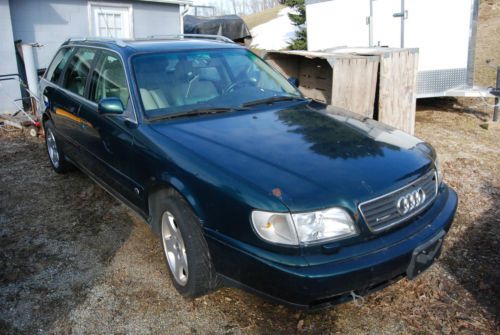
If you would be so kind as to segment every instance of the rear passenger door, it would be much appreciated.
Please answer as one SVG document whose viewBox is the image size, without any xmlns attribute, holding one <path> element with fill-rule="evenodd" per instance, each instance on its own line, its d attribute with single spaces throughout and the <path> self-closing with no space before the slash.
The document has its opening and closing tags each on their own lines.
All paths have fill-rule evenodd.
<svg viewBox="0 0 500 335">
<path fill-rule="evenodd" d="M 69 60 L 75 50 L 72 48 L 66 47 L 60 49 L 52 61 L 50 66 L 41 81 L 41 85 L 43 89 L 43 100 L 45 103 L 45 107 L 48 112 L 55 127 L 55 130 L 59 138 L 64 137 L 64 141 L 61 141 L 60 146 L 61 144 L 63 150 L 67 153 L 72 148 L 68 148 L 67 133 L 66 127 L 67 127 L 66 121 L 58 111 L 62 108 L 63 102 L 63 92 L 58 86 L 61 81 Z"/>
<path fill-rule="evenodd" d="M 60 87 L 52 100 L 54 121 L 56 125 L 56 128 L 63 137 L 73 148 L 68 148 L 68 153 L 75 159 L 75 154 L 71 155 L 74 149 L 78 147 L 79 140 L 78 139 L 80 126 L 85 123 L 78 115 L 81 104 L 84 99 L 85 93 L 90 72 L 96 54 L 95 50 L 87 48 L 78 48 L 71 56 L 60 80 Z"/>
<path fill-rule="evenodd" d="M 140 207 L 142 199 L 142 188 L 135 180 L 129 169 L 131 164 L 137 164 L 137 158 L 132 131 L 136 128 L 137 122 L 131 101 L 124 67 L 119 55 L 109 51 L 101 51 L 93 72 L 89 86 L 88 101 L 82 104 L 79 116 L 84 122 L 81 127 L 79 136 L 83 150 L 92 158 L 88 167 L 93 173 L 131 203 Z M 98 103 L 102 99 L 112 97 L 119 98 L 125 108 L 125 113 L 121 115 L 99 115 L 98 110 Z"/>
</svg>

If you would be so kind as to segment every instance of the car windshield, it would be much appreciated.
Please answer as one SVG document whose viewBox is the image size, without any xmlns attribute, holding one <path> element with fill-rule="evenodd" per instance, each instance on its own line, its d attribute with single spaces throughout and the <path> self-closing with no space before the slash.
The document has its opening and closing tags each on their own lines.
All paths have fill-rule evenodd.
<svg viewBox="0 0 500 335">
<path fill-rule="evenodd" d="M 300 92 L 282 76 L 254 54 L 245 49 L 217 49 L 215 50 L 201 50 L 148 54 L 139 55 L 133 58 L 132 64 L 143 108 L 147 118 L 157 118 L 166 117 L 203 109 L 237 109 L 248 103 L 264 101 L 268 98 L 270 102 L 285 100 L 289 98 L 303 98 Z"/>
</svg>

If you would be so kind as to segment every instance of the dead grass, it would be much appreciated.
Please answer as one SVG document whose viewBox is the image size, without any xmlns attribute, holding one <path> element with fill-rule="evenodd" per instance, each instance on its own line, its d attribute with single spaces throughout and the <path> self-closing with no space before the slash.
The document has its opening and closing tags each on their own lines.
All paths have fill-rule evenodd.
<svg viewBox="0 0 500 335">
<path fill-rule="evenodd" d="M 367 298 L 365 304 L 359 308 L 349 303 L 323 311 L 309 314 L 287 308 L 235 289 L 225 289 L 191 302 L 181 299 L 169 281 L 157 239 L 137 217 L 109 196 L 81 173 L 75 172 L 62 176 L 54 174 L 50 169 L 43 145 L 17 133 L 0 134 L 0 269 L 0 333 L 175 333 L 288 334 L 296 332 L 330 334 L 494 334 L 499 332 L 500 284 L 500 206 L 500 151 L 498 147 L 499 130 L 484 130 L 478 126 L 490 115 L 439 100 L 427 100 L 425 106 L 421 105 L 417 114 L 417 135 L 435 145 L 443 161 L 446 182 L 456 190 L 460 199 L 458 212 L 439 261 L 428 271 L 414 281 L 403 280 Z"/>
<path fill-rule="evenodd" d="M 494 86 L 496 79 L 496 70 L 486 64 L 486 60 L 489 59 L 493 60 L 492 65 L 496 66 L 500 66 L 500 1 L 496 0 L 481 0 L 480 7 L 476 49 L 475 66 L 475 84 L 488 87 L 489 86 Z"/>
<path fill-rule="evenodd" d="M 278 12 L 282 9 L 286 7 L 281 5 L 279 6 L 256 13 L 249 15 L 244 16 L 242 17 L 249 29 L 253 29 L 255 27 L 259 25 L 267 22 L 277 17 Z"/>
</svg>

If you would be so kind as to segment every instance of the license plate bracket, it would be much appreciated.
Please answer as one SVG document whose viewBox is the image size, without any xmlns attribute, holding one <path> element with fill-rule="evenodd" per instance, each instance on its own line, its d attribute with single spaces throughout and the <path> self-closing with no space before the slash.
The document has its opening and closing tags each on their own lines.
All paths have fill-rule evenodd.
<svg viewBox="0 0 500 335">
<path fill-rule="evenodd" d="M 443 241 L 444 241 L 445 231 L 442 230 L 435 236 L 430 240 L 421 245 L 414 249 L 410 263 L 407 269 L 407 276 L 409 279 L 413 279 L 426 270 L 430 267 L 439 256 L 441 252 Z"/>
</svg>

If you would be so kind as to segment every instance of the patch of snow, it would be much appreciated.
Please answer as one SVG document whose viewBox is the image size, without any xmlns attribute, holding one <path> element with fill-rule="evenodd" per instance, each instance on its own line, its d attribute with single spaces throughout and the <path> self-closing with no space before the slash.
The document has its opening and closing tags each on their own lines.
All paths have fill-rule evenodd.
<svg viewBox="0 0 500 335">
<path fill-rule="evenodd" d="M 293 25 L 288 16 L 291 10 L 288 7 L 278 11 L 278 17 L 265 23 L 257 26 L 251 30 L 251 33 L 253 38 L 251 47 L 260 49 L 271 50 L 281 50 L 286 48 L 290 42 L 295 37 L 295 33 L 299 28 Z"/>
</svg>

